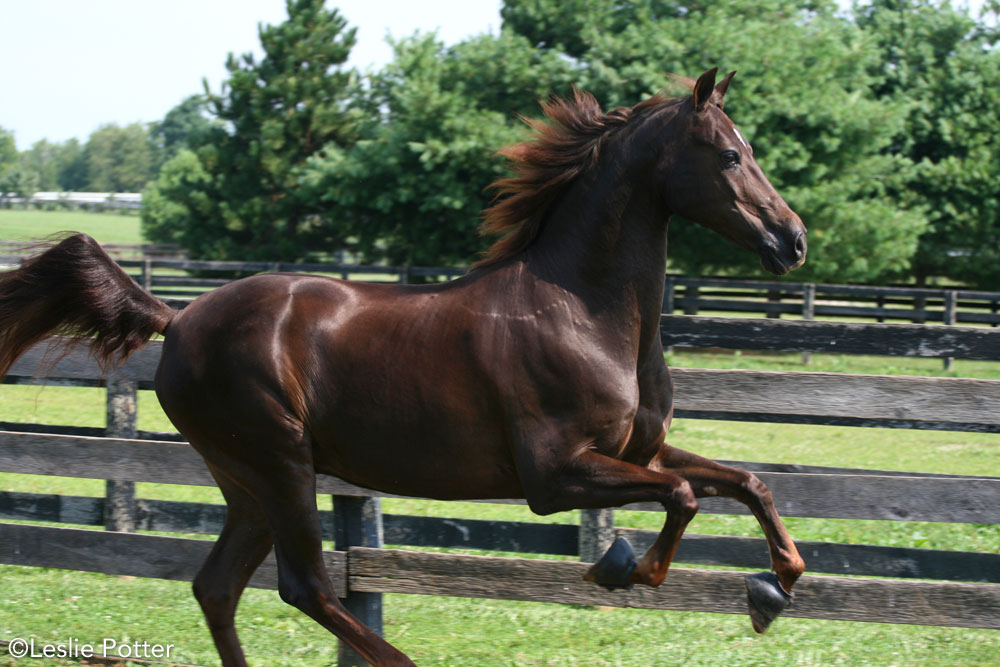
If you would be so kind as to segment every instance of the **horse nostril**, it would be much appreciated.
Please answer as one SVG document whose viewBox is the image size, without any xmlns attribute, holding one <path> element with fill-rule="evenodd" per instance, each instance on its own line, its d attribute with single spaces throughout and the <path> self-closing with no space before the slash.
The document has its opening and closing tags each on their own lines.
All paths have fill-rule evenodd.
<svg viewBox="0 0 1000 667">
<path fill-rule="evenodd" d="M 796 258 L 800 259 L 805 256 L 807 248 L 806 237 L 804 233 L 800 231 L 795 240 L 794 246 Z"/>
</svg>

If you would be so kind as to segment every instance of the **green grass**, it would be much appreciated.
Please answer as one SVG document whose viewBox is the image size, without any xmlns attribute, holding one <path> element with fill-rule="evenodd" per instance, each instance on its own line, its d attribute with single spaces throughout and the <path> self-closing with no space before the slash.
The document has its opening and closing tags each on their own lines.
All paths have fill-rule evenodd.
<svg viewBox="0 0 1000 667">
<path fill-rule="evenodd" d="M 458 598 L 387 595 L 385 609 L 386 637 L 420 664 L 465 665 L 664 665 L 684 662 L 696 665 L 793 665 L 862 664 L 899 665 L 994 665 L 1000 652 L 1000 634 L 994 631 L 855 623 L 782 618 L 766 637 L 755 636 L 744 616 L 585 607 Z M 33 636 L 42 641 L 64 641 L 69 637 L 98 644 L 103 638 L 176 644 L 175 660 L 188 663 L 219 664 L 188 583 L 126 578 L 78 572 L 0 565 L 0 639 Z M 1000 475 L 1000 440 L 994 435 L 939 432 L 678 420 L 671 431 L 671 443 L 716 458 L 967 474 Z M 252 665 L 319 665 L 335 662 L 336 641 L 312 621 L 280 601 L 274 591 L 248 590 L 241 603 L 237 623 Z M 793 519 L 786 522 L 797 539 L 995 552 L 1000 550 L 1000 526 L 931 523 Z M 103 426 L 105 397 L 101 389 L 1 385 L 0 420 Z M 952 372 L 944 373 L 938 360 L 814 355 L 809 371 L 939 375 L 1000 378 L 1000 363 L 958 362 Z M 544 522 L 576 522 L 575 511 L 537 518 L 524 507 L 385 499 L 385 512 Z M 677 366 L 803 370 L 799 355 L 676 355 L 670 361 Z M 0 490 L 102 496 L 103 481 L 11 474 L 0 474 Z M 691 532 L 758 536 L 759 529 L 750 517 L 698 515 L 690 527 Z M 139 497 L 221 503 L 218 489 L 139 483 Z M 139 428 L 164 431 L 171 428 L 151 392 L 142 391 L 139 400 Z M 663 520 L 657 513 L 618 511 L 616 524 L 658 530 Z M 56 665 L 58 661 L 32 660 L 31 665 Z M 15 664 L 0 651 L 0 664 Z"/>
<path fill-rule="evenodd" d="M 1000 649 L 1000 633 L 993 631 L 897 626 L 782 618 L 766 636 L 755 636 L 744 616 L 735 616 L 419 596 L 386 595 L 385 636 L 420 665 L 490 666 L 537 665 L 704 665 L 993 665 Z M 122 642 L 174 643 L 176 660 L 196 664 L 219 664 L 198 607 L 185 583 L 123 578 L 92 574 L 10 567 L 0 572 L 0 603 L 11 612 L 0 619 L 0 635 L 9 638 L 28 635 L 24 618 L 33 619 L 31 626 L 54 628 L 51 634 L 37 634 L 40 641 L 65 641 L 69 637 L 97 644 L 107 636 Z M 308 618 L 278 601 L 275 591 L 248 590 L 242 601 L 238 618 L 242 641 L 252 664 L 272 666 L 328 665 L 336 662 L 336 641 Z M 44 666 L 73 663 L 39 660 L 4 663 L 0 653 L 0 664 Z"/>
<path fill-rule="evenodd" d="M 140 243 L 145 240 L 142 235 L 139 216 L 133 213 L 102 213 L 82 211 L 49 211 L 14 209 L 0 209 L 0 240 L 38 240 L 63 231 L 85 232 L 102 243 Z"/>
</svg>

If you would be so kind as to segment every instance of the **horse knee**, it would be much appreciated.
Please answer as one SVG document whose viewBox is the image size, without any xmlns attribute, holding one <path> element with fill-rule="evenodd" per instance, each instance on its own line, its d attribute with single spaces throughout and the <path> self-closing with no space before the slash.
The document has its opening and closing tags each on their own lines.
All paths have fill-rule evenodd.
<svg viewBox="0 0 1000 667">
<path fill-rule="evenodd" d="M 755 474 L 747 472 L 740 485 L 743 491 L 751 497 L 756 499 L 766 506 L 772 504 L 772 498 L 771 491 Z"/>
<path fill-rule="evenodd" d="M 699 504 L 690 483 L 686 480 L 682 480 L 681 482 L 673 487 L 668 502 L 664 504 L 668 510 L 679 514 L 682 519 L 686 522 L 691 520 L 699 510 Z"/>
</svg>

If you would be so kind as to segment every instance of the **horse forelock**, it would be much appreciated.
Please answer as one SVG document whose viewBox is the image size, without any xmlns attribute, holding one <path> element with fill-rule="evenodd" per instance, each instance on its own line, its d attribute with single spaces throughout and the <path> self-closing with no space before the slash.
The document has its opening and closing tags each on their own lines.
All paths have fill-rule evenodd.
<svg viewBox="0 0 1000 667">
<path fill-rule="evenodd" d="M 485 235 L 504 235 L 486 251 L 476 267 L 489 265 L 507 258 L 525 249 L 540 233 L 542 220 L 552 205 L 578 177 L 596 164 L 608 136 L 631 121 L 677 101 L 658 95 L 630 107 L 622 106 L 605 113 L 591 93 L 574 89 L 571 101 L 554 96 L 541 105 L 545 120 L 521 118 L 534 133 L 530 139 L 501 149 L 497 154 L 510 160 L 513 166 L 514 175 L 494 181 L 488 188 L 496 192 L 493 204 L 484 211 L 480 232 Z"/>
</svg>

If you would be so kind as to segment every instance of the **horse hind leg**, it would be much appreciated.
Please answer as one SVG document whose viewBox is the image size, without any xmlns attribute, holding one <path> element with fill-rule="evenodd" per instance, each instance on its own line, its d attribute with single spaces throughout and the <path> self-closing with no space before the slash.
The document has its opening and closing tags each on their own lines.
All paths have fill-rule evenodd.
<svg viewBox="0 0 1000 667">
<path fill-rule="evenodd" d="M 278 588 L 281 599 L 309 616 L 350 646 L 373 665 L 401 666 L 414 665 L 407 657 L 355 618 L 339 601 L 323 561 L 321 526 L 316 500 L 316 477 L 313 465 L 311 437 L 286 413 L 283 420 L 262 413 L 243 421 L 238 432 L 230 437 L 239 447 L 225 450 L 202 450 L 210 466 L 222 471 L 253 499 L 266 520 L 273 538 L 278 570 Z"/>
<path fill-rule="evenodd" d="M 299 418 L 274 394 L 248 382 L 211 396 L 168 388 L 157 392 L 168 414 L 218 477 L 232 509 L 234 500 L 238 513 L 227 524 L 227 539 L 217 546 L 198 580 L 198 593 L 208 601 L 206 615 L 215 636 L 225 665 L 242 665 L 242 653 L 228 624 L 229 605 L 235 606 L 234 583 L 228 588 L 210 583 L 213 576 L 222 576 L 223 563 L 235 561 L 235 547 L 243 538 L 258 546 L 254 559 L 263 551 L 263 538 L 238 537 L 248 524 L 240 519 L 250 517 L 254 526 L 264 526 L 273 542 L 278 569 L 278 591 L 282 600 L 307 614 L 374 665 L 414 665 L 408 658 L 352 616 L 339 601 L 323 561 L 320 520 L 316 502 L 316 477 L 313 458 L 313 440 Z M 249 558 L 245 566 L 251 570 Z"/>
<path fill-rule="evenodd" d="M 267 502 L 275 539 L 275 549 L 279 573 L 279 594 L 284 601 L 302 611 L 345 642 L 373 665 L 387 665 L 412 666 L 412 661 L 358 620 L 339 601 L 328 575 L 322 556 L 321 529 L 315 497 L 315 478 L 310 469 L 308 480 L 299 478 L 299 483 L 281 488 L 270 487 L 273 494 Z"/>
<path fill-rule="evenodd" d="M 226 519 L 220 535 L 211 552 L 193 582 L 193 592 L 201 607 L 223 665 L 227 667 L 245 667 L 246 661 L 234 625 L 235 612 L 240 597 L 255 570 L 271 549 L 272 543 L 271 532 L 260 509 L 252 498 L 213 468 L 212 472 L 227 502 Z"/>
</svg>

